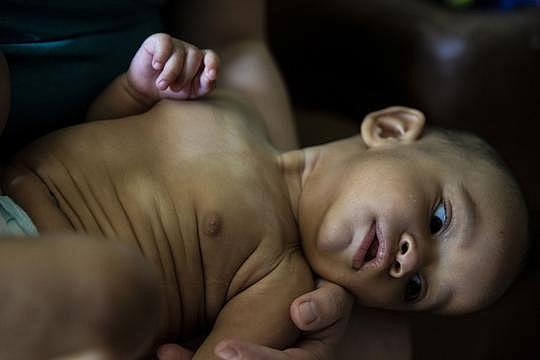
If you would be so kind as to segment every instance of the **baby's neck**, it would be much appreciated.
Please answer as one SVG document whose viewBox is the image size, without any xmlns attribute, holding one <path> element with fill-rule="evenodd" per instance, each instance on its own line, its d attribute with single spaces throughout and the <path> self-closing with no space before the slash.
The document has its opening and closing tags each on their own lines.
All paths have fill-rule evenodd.
<svg viewBox="0 0 540 360">
<path fill-rule="evenodd" d="M 318 151 L 316 151 L 312 148 L 306 149 L 295 150 L 283 153 L 278 156 L 278 161 L 282 174 L 287 186 L 290 204 L 297 222 L 298 220 L 298 207 L 304 184 L 311 171 L 316 163 Z"/>
</svg>

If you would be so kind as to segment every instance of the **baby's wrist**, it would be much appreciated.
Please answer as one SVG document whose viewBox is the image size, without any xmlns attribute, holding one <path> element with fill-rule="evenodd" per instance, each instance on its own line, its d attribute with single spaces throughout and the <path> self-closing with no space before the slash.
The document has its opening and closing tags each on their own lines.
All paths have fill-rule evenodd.
<svg viewBox="0 0 540 360">
<path fill-rule="evenodd" d="M 154 93 L 150 93 L 142 89 L 138 89 L 137 87 L 131 79 L 134 75 L 127 73 L 124 79 L 123 83 L 123 87 L 125 91 L 133 101 L 145 108 L 148 109 L 156 103 L 160 99 L 157 89 Z"/>
</svg>

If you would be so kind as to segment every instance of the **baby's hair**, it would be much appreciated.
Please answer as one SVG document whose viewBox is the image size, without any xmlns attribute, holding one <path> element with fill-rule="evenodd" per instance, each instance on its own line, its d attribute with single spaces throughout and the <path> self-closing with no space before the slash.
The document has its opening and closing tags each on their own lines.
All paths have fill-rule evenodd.
<svg viewBox="0 0 540 360">
<path fill-rule="evenodd" d="M 516 191 L 522 197 L 521 189 L 516 179 L 507 164 L 494 148 L 484 140 L 472 132 L 461 130 L 450 129 L 434 126 L 428 126 L 424 131 L 423 136 L 435 135 L 458 151 L 463 158 L 471 160 L 476 159 L 480 159 L 486 161 L 500 170 L 510 180 L 509 185 L 512 186 L 512 190 Z"/>
<path fill-rule="evenodd" d="M 540 276 L 540 245 L 536 239 L 538 238 L 538 229 L 534 229 L 531 222 L 530 209 L 527 204 L 517 180 L 507 164 L 504 160 L 490 144 L 473 133 L 468 131 L 450 129 L 433 126 L 428 126 L 424 131 L 423 136 L 427 137 L 431 135 L 438 136 L 440 140 L 445 142 L 456 150 L 464 158 L 473 161 L 479 159 L 487 162 L 499 170 L 507 179 L 508 186 L 507 190 L 511 192 L 517 197 L 522 200 L 527 210 L 527 246 L 525 255 L 522 265 L 522 275 L 527 276 Z M 439 151 L 448 151 L 446 150 L 436 150 Z"/>
</svg>

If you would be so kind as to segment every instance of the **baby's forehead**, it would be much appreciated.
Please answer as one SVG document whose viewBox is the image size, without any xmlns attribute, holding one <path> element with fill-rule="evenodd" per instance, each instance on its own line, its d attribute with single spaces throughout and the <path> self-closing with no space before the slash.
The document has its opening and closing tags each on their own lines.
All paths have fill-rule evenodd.
<svg viewBox="0 0 540 360">
<path fill-rule="evenodd" d="M 470 178 L 471 183 L 480 183 L 482 189 L 488 189 L 488 192 L 496 192 L 501 190 L 508 191 L 512 191 L 512 196 L 518 198 L 522 198 L 522 194 L 516 181 L 510 170 L 503 160 L 491 146 L 479 138 L 473 135 L 453 135 L 449 136 L 435 132 L 427 135 L 419 141 L 419 149 L 425 154 L 432 157 L 434 161 L 440 165 L 441 169 L 446 170 L 445 174 L 463 183 L 467 181 L 460 178 Z M 476 191 L 474 188 L 469 191 Z"/>
</svg>

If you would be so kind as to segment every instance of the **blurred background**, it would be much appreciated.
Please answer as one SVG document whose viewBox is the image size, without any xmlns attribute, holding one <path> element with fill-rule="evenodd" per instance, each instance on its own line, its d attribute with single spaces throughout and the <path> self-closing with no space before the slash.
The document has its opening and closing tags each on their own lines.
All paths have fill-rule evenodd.
<svg viewBox="0 0 540 360">
<path fill-rule="evenodd" d="M 540 207 L 540 0 L 407 0 L 338 0 L 332 1 L 310 0 L 269 0 L 270 43 L 289 87 L 298 122 L 298 131 L 303 145 L 317 144 L 355 134 L 364 115 L 371 111 L 395 104 L 416 107 L 424 111 L 429 123 L 474 131 L 493 145 L 508 163 L 523 188 L 530 207 L 534 241 L 539 241 Z M 520 279 L 504 297 L 491 308 L 475 314 L 457 317 L 441 317 L 423 314 L 392 314 L 381 315 L 402 327 L 405 320 L 410 342 L 399 345 L 405 350 L 395 355 L 394 359 L 516 359 L 540 359 L 540 294 L 537 276 L 529 275 Z M 364 344 L 357 358 L 378 359 L 377 347 L 389 345 L 381 341 Z"/>
</svg>

